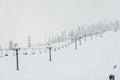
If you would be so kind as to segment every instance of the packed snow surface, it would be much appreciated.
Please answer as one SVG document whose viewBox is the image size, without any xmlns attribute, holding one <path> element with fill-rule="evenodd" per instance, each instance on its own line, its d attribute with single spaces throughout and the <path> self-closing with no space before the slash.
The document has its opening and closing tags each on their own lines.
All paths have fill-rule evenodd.
<svg viewBox="0 0 120 80">
<path fill-rule="evenodd" d="M 120 31 L 117 32 L 108 32 L 103 35 L 103 37 L 95 36 L 93 36 L 93 40 L 92 41 L 90 37 L 87 37 L 87 41 L 85 41 L 83 37 L 82 42 L 82 44 L 80 45 L 78 40 L 78 45 L 77 43 L 78 49 L 76 50 L 75 51 L 74 44 L 75 43 L 71 44 L 63 49 L 58 50 L 58 48 L 56 51 L 52 51 L 52 61 L 49 61 L 49 52 L 43 53 L 36 52 L 36 54 L 32 55 L 19 55 L 19 66 L 20 70 L 18 72 L 16 69 L 16 57 L 12 55 L 8 56 L 1 57 L 0 60 L 0 80 L 109 80 L 109 77 L 107 77 L 111 74 L 114 74 L 116 80 L 120 80 L 120 37 Z M 114 70 L 114 65 L 118 65 L 117 66 Z M 22 54 L 22 51 L 18 53 L 21 54 Z"/>
</svg>

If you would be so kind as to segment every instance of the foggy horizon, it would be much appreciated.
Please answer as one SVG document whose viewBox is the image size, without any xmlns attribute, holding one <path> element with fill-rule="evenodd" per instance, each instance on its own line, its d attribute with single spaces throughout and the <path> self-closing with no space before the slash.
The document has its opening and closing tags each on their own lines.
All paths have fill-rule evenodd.
<svg viewBox="0 0 120 80">
<path fill-rule="evenodd" d="M 1 0 L 0 3 L 0 46 L 4 47 L 8 47 L 8 42 L 11 40 L 20 42 L 27 46 L 27 40 L 29 35 L 30 35 L 33 42 L 42 41 L 49 35 L 58 33 L 66 29 L 66 30 L 71 29 L 78 26 L 90 24 L 93 24 L 97 22 L 105 20 L 105 19 L 110 20 L 115 20 L 120 18 L 119 13 L 120 15 L 119 7 L 120 9 L 120 1 L 118 0 L 62 0 L 58 1 L 54 0 L 13 0 Z"/>
</svg>

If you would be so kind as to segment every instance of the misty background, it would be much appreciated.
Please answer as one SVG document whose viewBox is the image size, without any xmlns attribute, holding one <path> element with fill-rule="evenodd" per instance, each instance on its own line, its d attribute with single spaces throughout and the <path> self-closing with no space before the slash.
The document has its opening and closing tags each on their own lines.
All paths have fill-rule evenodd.
<svg viewBox="0 0 120 80">
<path fill-rule="evenodd" d="M 16 42 L 18 42 L 22 45 L 27 46 L 28 37 L 30 34 L 31 38 L 31 41 L 34 43 L 44 41 L 49 35 L 58 33 L 64 30 L 65 29 L 67 30 L 79 26 L 89 24 L 93 24 L 99 21 L 106 20 L 104 19 L 111 20 L 120 19 L 120 1 L 118 0 L 0 0 L 0 46 L 3 47 L 8 47 L 8 44 L 10 40 L 12 40 Z"/>
</svg>

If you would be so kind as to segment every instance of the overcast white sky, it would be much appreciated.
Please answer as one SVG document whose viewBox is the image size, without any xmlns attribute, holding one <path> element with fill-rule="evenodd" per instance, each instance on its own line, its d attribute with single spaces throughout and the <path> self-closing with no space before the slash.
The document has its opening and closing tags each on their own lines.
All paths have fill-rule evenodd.
<svg viewBox="0 0 120 80">
<path fill-rule="evenodd" d="M 32 41 L 39 41 L 44 39 L 48 34 L 55 33 L 62 31 L 63 31 L 65 27 L 66 29 L 75 27 L 82 24 L 88 24 L 93 23 L 106 19 L 110 20 L 119 19 L 120 17 L 120 0 L 0 0 L 0 45 L 3 46 L 7 46 L 9 40 L 16 40 L 24 42 L 27 42 L 27 38 L 29 34 L 30 35 L 32 36 Z"/>
</svg>

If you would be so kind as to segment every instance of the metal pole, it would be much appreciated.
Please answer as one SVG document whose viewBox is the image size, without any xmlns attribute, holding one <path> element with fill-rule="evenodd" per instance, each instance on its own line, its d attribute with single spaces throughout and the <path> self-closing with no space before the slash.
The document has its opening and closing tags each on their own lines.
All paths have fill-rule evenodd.
<svg viewBox="0 0 120 80">
<path fill-rule="evenodd" d="M 85 35 L 85 42 L 86 40 L 86 33 Z"/>
<path fill-rule="evenodd" d="M 103 32 L 101 30 L 101 34 L 100 37 L 102 37 Z"/>
<path fill-rule="evenodd" d="M 51 46 L 49 49 L 49 61 L 53 60 L 51 58 Z"/>
<path fill-rule="evenodd" d="M 75 48 L 77 51 L 77 39 L 75 39 Z"/>
<path fill-rule="evenodd" d="M 80 42 L 80 46 L 81 44 L 81 37 L 80 40 L 79 39 Z"/>
<path fill-rule="evenodd" d="M 92 32 L 91 34 L 91 41 L 93 39 Z"/>
<path fill-rule="evenodd" d="M 19 71 L 19 66 L 18 55 L 18 49 L 16 49 L 16 59 L 17 67 L 17 71 Z"/>
</svg>

